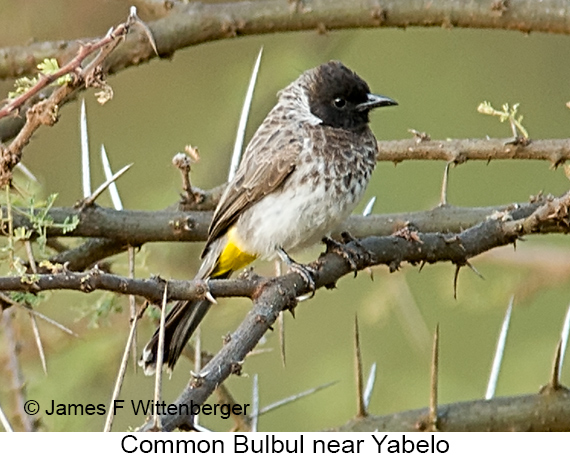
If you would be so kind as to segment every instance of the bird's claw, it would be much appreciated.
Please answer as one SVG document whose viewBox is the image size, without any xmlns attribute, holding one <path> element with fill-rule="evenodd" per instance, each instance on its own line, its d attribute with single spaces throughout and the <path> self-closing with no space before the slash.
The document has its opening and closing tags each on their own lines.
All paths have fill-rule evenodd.
<svg viewBox="0 0 570 457">
<path fill-rule="evenodd" d="M 307 298 L 312 298 L 315 294 L 316 290 L 316 286 L 313 276 L 315 270 L 307 266 L 294 261 L 288 265 L 290 271 L 294 272 L 300 275 L 303 279 L 307 288 L 308 288 L 310 292 L 310 296 Z"/>
<path fill-rule="evenodd" d="M 286 263 L 288 267 L 290 272 L 294 272 L 298 274 L 302 277 L 305 284 L 310 293 L 309 299 L 315 295 L 316 289 L 316 285 L 313 276 L 316 272 L 316 271 L 307 265 L 303 265 L 295 261 L 282 249 L 278 249 L 277 252 L 282 261 Z"/>
</svg>

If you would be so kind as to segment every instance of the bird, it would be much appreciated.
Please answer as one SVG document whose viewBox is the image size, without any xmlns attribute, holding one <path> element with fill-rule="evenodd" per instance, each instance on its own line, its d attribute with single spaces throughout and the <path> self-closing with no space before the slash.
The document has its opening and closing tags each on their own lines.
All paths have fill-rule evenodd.
<svg viewBox="0 0 570 457">
<path fill-rule="evenodd" d="M 270 259 L 277 256 L 306 275 L 307 271 L 289 257 L 288 253 L 320 242 L 348 217 L 363 195 L 376 164 L 377 141 L 369 126 L 369 113 L 375 108 L 398 105 L 392 98 L 371 93 L 368 83 L 339 61 L 329 61 L 306 71 L 278 93 L 278 101 L 265 118 L 249 142 L 236 173 L 225 189 L 214 212 L 202 256 L 203 260 L 195 279 L 224 279 L 259 258 Z M 211 306 L 212 299 L 199 298 L 192 300 L 176 302 L 165 318 L 163 365 L 172 370 L 189 339 Z M 158 328 L 143 350 L 139 363 L 147 374 L 152 374 L 156 369 L 159 332 Z"/>
</svg>

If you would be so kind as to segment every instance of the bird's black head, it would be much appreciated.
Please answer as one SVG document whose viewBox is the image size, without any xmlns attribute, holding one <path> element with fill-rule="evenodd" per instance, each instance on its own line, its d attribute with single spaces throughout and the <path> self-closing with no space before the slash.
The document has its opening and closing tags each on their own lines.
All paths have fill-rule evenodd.
<svg viewBox="0 0 570 457">
<path fill-rule="evenodd" d="M 312 76 L 308 91 L 309 106 L 311 113 L 321 119 L 323 125 L 352 130 L 364 127 L 369 121 L 369 113 L 371 109 L 383 106 L 398 105 L 395 101 L 387 97 L 371 94 L 368 84 L 355 73 L 338 61 L 330 61 L 312 70 Z"/>
</svg>

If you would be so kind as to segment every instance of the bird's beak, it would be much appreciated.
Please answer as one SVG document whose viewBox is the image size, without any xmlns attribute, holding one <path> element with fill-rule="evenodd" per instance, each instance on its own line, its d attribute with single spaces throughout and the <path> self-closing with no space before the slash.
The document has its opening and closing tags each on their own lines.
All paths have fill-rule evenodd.
<svg viewBox="0 0 570 457">
<path fill-rule="evenodd" d="M 387 106 L 391 106 L 398 105 L 396 101 L 388 97 L 380 95 L 372 94 L 367 94 L 368 100 L 365 102 L 356 105 L 356 109 L 360 111 L 369 110 L 379 107 Z"/>
</svg>

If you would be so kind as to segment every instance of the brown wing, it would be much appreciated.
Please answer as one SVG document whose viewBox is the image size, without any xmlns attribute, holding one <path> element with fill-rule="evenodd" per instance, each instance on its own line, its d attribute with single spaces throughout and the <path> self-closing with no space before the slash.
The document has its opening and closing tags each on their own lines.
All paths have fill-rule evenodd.
<svg viewBox="0 0 570 457">
<path fill-rule="evenodd" d="M 279 124 L 266 119 L 252 139 L 245 152 L 242 161 L 234 178 L 228 185 L 222 196 L 214 214 L 210 227 L 208 240 L 202 254 L 204 256 L 212 242 L 227 231 L 243 211 L 279 187 L 295 168 L 297 159 L 303 146 L 303 137 L 301 131 L 294 132 L 288 128 L 279 128 Z"/>
</svg>

